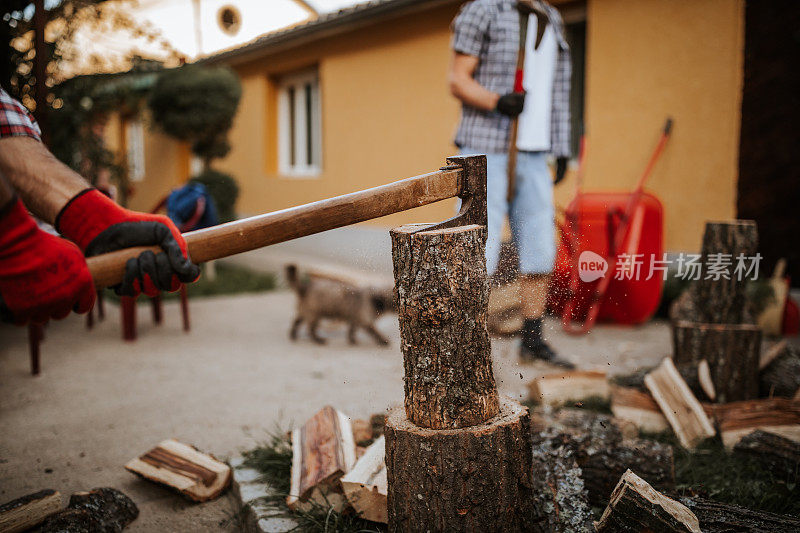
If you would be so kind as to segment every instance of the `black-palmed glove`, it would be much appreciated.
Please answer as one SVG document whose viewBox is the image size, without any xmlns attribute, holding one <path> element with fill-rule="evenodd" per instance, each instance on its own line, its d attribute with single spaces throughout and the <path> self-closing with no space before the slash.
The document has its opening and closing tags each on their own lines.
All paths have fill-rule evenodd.
<svg viewBox="0 0 800 533">
<path fill-rule="evenodd" d="M 513 92 L 501 96 L 498 100 L 495 110 L 498 112 L 513 118 L 518 116 L 522 111 L 524 106 L 525 96 L 525 92 Z"/>
<path fill-rule="evenodd" d="M 160 291 L 176 291 L 184 283 L 196 281 L 200 274 L 199 267 L 192 262 L 188 256 L 186 243 L 178 229 L 170 219 L 164 216 L 137 212 L 124 209 L 95 189 L 87 189 L 68 202 L 56 219 L 56 229 L 63 235 L 77 244 L 88 257 L 130 247 L 154 245 L 159 246 L 164 251 L 157 253 L 146 251 L 127 261 L 123 282 L 114 289 L 119 295 L 135 296 L 142 292 L 149 296 L 155 296 Z"/>
<path fill-rule="evenodd" d="M 565 178 L 568 162 L 568 157 L 558 157 L 556 160 L 556 164 L 554 185 L 558 184 Z"/>
</svg>

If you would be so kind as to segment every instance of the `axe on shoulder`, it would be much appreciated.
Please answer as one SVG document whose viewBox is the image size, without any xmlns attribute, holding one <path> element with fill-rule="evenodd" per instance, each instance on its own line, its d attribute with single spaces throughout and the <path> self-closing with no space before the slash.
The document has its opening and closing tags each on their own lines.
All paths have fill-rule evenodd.
<svg viewBox="0 0 800 533">
<path fill-rule="evenodd" d="M 541 43 L 549 19 L 546 9 L 539 0 L 518 0 L 517 7 L 519 14 L 519 45 L 515 75 L 514 92 L 524 92 L 523 81 L 529 16 L 532 14 L 536 16 L 537 23 L 536 28 L 537 32 L 533 47 L 536 51 Z M 517 154 L 518 120 L 518 116 L 512 120 L 509 138 L 509 148 L 507 166 L 508 183 L 507 194 L 507 199 L 510 203 L 514 196 Z"/>
</svg>

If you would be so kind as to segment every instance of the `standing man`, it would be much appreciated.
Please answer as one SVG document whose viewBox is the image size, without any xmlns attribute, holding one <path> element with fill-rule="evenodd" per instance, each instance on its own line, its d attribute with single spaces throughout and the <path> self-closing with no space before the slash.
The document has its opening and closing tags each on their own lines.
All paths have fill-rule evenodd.
<svg viewBox="0 0 800 533">
<path fill-rule="evenodd" d="M 542 324 L 550 278 L 555 259 L 553 179 L 547 163 L 548 153 L 556 158 L 556 184 L 563 179 L 570 150 L 569 99 L 571 64 L 562 21 L 557 9 L 541 1 L 541 7 L 547 13 L 548 22 L 539 47 L 534 51 L 537 19 L 531 14 L 528 23 L 524 72 L 524 93 L 513 93 L 520 35 L 520 16 L 516 0 L 474 0 L 464 5 L 453 23 L 452 59 L 449 80 L 451 93 L 462 102 L 461 121 L 454 141 L 463 154 L 485 153 L 487 157 L 488 207 L 487 270 L 492 275 L 498 264 L 503 223 L 508 214 L 513 239 L 519 253 L 522 309 L 524 320 L 520 357 L 524 360 L 542 360 L 568 368 L 574 366 L 557 355 L 543 339 Z M 507 167 L 511 124 L 516 116 L 519 120 L 517 145 L 518 151 L 513 191 L 509 196 Z"/>
</svg>

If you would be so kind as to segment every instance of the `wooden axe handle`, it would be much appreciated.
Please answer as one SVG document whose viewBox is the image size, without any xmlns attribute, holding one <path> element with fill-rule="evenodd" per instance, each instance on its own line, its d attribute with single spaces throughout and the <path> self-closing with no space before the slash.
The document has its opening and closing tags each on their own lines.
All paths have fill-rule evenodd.
<svg viewBox="0 0 800 533">
<path fill-rule="evenodd" d="M 199 230 L 184 234 L 192 261 L 200 263 L 233 255 L 271 245 L 422 206 L 461 195 L 463 168 L 450 168 L 409 178 L 369 189 Z M 161 251 L 159 247 L 134 247 L 86 259 L 97 289 L 116 285 L 122 281 L 126 262 L 146 250 Z"/>
</svg>

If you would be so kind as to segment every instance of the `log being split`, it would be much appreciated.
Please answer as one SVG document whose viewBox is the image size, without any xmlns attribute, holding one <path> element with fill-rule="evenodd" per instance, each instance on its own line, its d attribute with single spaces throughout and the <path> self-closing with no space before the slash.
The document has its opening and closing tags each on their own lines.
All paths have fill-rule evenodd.
<svg viewBox="0 0 800 533">
<path fill-rule="evenodd" d="M 419 232 L 420 225 L 406 225 L 391 231 L 399 318 L 405 374 L 405 407 L 409 420 L 418 425 L 434 429 L 457 428 L 478 424 L 498 413 L 498 397 L 492 367 L 489 336 L 486 327 L 488 300 L 488 287 L 484 257 L 486 230 L 484 226 L 472 225 L 440 230 Z"/>
<path fill-rule="evenodd" d="M 406 532 L 429 531 L 529 531 L 533 518 L 530 419 L 526 408 L 511 400 L 499 400 L 493 374 L 489 340 L 486 328 L 488 290 L 484 254 L 486 226 L 473 225 L 429 231 L 419 226 L 404 226 L 392 231 L 393 258 L 405 376 L 405 407 L 392 411 L 385 426 L 389 530 Z M 471 169 L 485 180 L 485 164 Z"/>
</svg>

